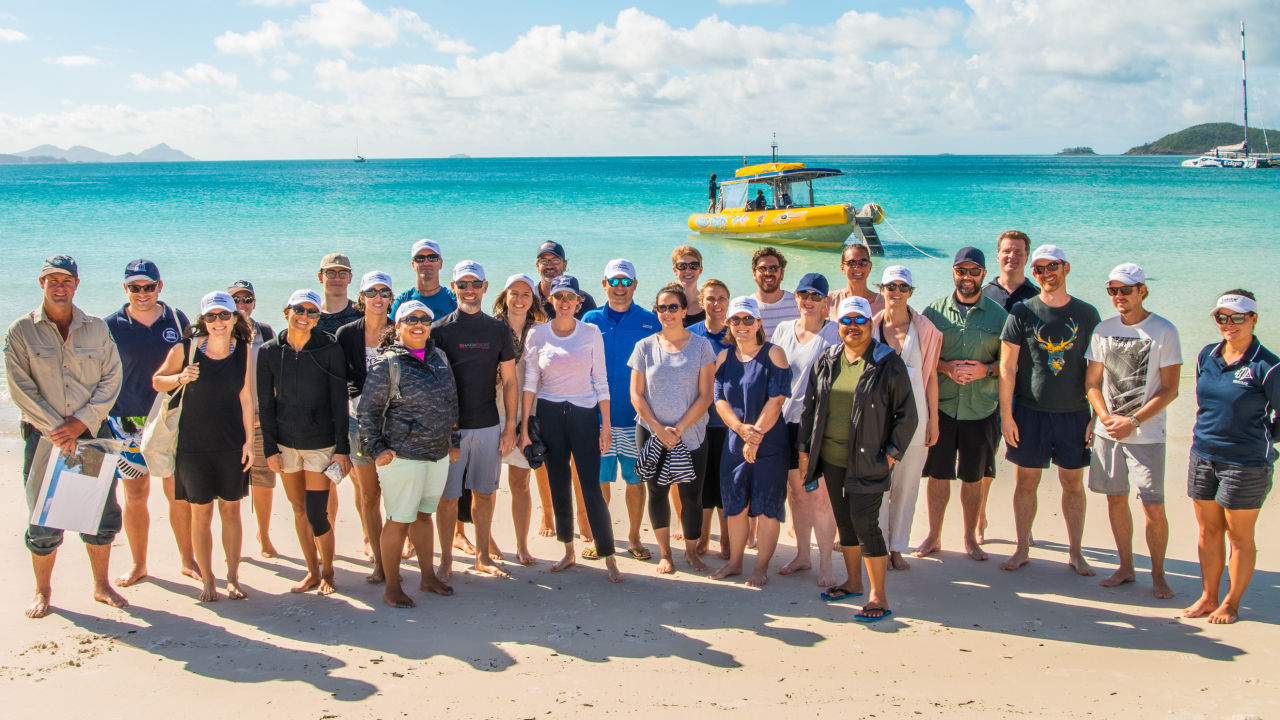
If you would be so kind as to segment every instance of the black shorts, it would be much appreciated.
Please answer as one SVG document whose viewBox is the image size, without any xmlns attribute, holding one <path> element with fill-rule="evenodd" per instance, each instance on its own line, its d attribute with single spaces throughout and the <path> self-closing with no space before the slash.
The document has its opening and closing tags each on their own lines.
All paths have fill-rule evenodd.
<svg viewBox="0 0 1280 720">
<path fill-rule="evenodd" d="M 795 470 L 799 469 L 799 454 L 798 447 L 799 423 L 786 423 L 788 438 L 788 470 Z"/>
<path fill-rule="evenodd" d="M 936 444 L 929 448 L 923 474 L 930 478 L 950 480 L 958 478 L 967 483 L 977 482 L 986 477 L 995 477 L 995 459 L 1000 437 L 998 423 L 1000 413 L 996 411 L 985 418 L 974 420 L 957 420 L 939 411 L 939 434 Z"/>
<path fill-rule="evenodd" d="M 1208 460 L 1191 451 L 1189 462 L 1187 488 L 1188 496 L 1195 500 L 1214 501 L 1225 510 L 1252 510 L 1261 508 L 1272 486 L 1273 466 L 1251 467 L 1239 466 Z"/>
<path fill-rule="evenodd" d="M 1019 467 L 1046 469 L 1052 463 L 1063 469 L 1080 469 L 1088 467 L 1091 461 L 1091 453 L 1086 441 L 1092 419 L 1091 410 L 1060 413 L 1050 413 L 1033 410 L 1022 405 L 1015 404 L 1013 414 L 1019 437 L 1018 447 L 1006 446 L 1006 459 Z"/>
</svg>

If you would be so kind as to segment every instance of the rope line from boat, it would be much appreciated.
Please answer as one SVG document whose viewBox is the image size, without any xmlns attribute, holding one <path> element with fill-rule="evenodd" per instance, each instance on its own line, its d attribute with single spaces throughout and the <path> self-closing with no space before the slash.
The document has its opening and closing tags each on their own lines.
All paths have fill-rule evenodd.
<svg viewBox="0 0 1280 720">
<path fill-rule="evenodd" d="M 931 254 L 922 249 L 910 241 L 886 219 L 882 221 L 905 243 L 926 257 L 933 259 L 944 259 L 942 258 Z"/>
</svg>

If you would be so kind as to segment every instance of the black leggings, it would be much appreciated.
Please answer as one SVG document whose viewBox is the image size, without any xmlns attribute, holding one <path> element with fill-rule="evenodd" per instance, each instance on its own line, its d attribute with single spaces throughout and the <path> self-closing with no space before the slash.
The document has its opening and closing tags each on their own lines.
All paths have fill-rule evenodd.
<svg viewBox="0 0 1280 720">
<path fill-rule="evenodd" d="M 703 510 L 710 509 L 723 508 L 720 477 L 721 460 L 728 437 L 728 429 L 724 427 L 713 427 L 709 425 L 706 430 L 706 437 L 703 444 L 706 460 L 705 472 L 703 472 L 702 495 L 701 502 Z"/>
<path fill-rule="evenodd" d="M 859 493 L 847 491 L 844 482 L 846 469 L 832 464 L 822 459 L 821 465 L 837 526 L 841 546 L 850 547 L 861 545 L 863 557 L 883 557 L 888 555 L 887 546 L 880 528 L 879 515 L 884 493 L 880 492 Z"/>
<path fill-rule="evenodd" d="M 547 453 L 545 461 L 551 492 L 557 539 L 566 543 L 573 540 L 574 515 L 573 504 L 574 497 L 570 464 L 571 456 L 578 473 L 590 530 L 594 537 L 598 557 L 612 556 L 615 552 L 611 517 L 598 482 L 600 471 L 599 424 L 596 408 L 583 408 L 568 402 L 555 402 L 539 399 L 535 408 Z"/>
<path fill-rule="evenodd" d="M 702 536 L 702 490 L 707 462 L 708 444 L 704 438 L 704 443 L 696 449 L 692 450 L 691 457 L 695 472 L 695 480 L 685 483 L 676 483 L 681 503 L 681 522 L 683 535 L 687 541 L 694 541 Z M 656 479 L 647 481 L 649 493 L 648 504 L 650 521 L 654 530 L 669 528 L 671 523 L 669 493 L 670 485 L 660 485 Z M 642 426 L 637 425 L 636 432 L 637 447 L 642 449 L 652 433 Z"/>
</svg>

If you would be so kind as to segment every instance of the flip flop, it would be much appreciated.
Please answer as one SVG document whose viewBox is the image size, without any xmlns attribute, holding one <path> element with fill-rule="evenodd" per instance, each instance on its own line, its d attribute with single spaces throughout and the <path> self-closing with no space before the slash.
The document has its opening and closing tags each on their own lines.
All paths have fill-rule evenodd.
<svg viewBox="0 0 1280 720">
<path fill-rule="evenodd" d="M 864 606 L 863 610 L 854 616 L 857 621 L 865 623 L 873 623 L 884 619 L 892 615 L 892 611 L 886 608 L 870 607 Z M 883 610 L 882 614 L 878 616 L 866 615 L 867 610 Z"/>
<path fill-rule="evenodd" d="M 861 597 L 864 593 L 860 592 L 852 592 L 836 586 L 828 589 L 820 594 L 820 598 L 825 602 L 834 602 L 851 598 Z"/>
<path fill-rule="evenodd" d="M 651 559 L 651 551 L 647 548 L 642 546 L 638 548 L 632 547 L 628 547 L 628 552 L 632 558 L 639 560 L 647 560 Z"/>
<path fill-rule="evenodd" d="M 594 547 L 587 547 L 581 552 L 581 557 L 586 560 L 598 560 L 599 558 L 597 551 Z"/>
</svg>

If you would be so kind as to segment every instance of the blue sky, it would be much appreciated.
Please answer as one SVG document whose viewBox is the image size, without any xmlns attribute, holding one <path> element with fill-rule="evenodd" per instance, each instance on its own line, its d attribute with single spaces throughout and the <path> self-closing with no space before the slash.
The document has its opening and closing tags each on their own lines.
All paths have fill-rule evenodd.
<svg viewBox="0 0 1280 720">
<path fill-rule="evenodd" d="M 627 3 L 578 1 L 461 3 L 361 0 L 130 1 L 121 3 L 8 0 L 0 9 L 0 65 L 11 69 L 0 97 L 0 153 L 42 144 L 83 144 L 119 154 L 165 141 L 202 159 L 335 157 L 348 153 L 356 135 L 371 156 L 502 155 L 611 155 L 732 154 L 776 130 L 789 151 L 806 154 L 957 153 L 1041 153 L 1080 143 L 1114 153 L 1195 122 L 1238 119 L 1238 21 L 1250 20 L 1251 119 L 1280 127 L 1280 47 L 1276 0 L 1189 1 L 991 0 L 932 2 L 908 9 L 889 2 L 707 1 Z"/>
</svg>

